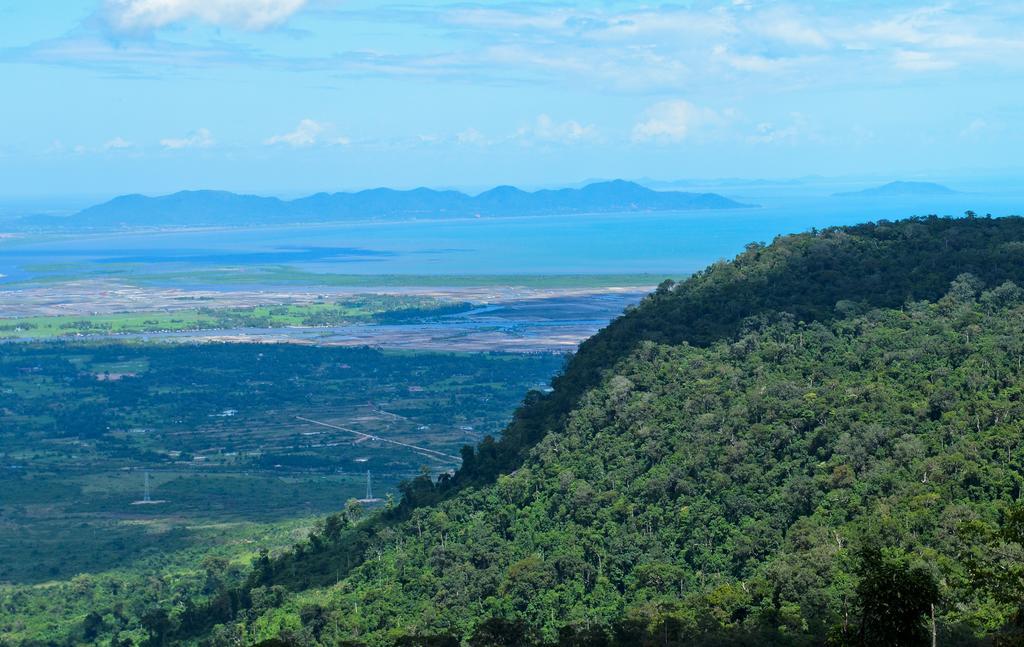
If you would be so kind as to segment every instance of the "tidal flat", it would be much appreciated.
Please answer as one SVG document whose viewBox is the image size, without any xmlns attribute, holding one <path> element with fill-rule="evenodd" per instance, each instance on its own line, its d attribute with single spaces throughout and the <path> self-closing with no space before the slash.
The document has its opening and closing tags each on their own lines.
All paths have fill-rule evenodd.
<svg viewBox="0 0 1024 647">
<path fill-rule="evenodd" d="M 339 287 L 251 289 L 197 289 L 136 285 L 108 279 L 91 279 L 0 290 L 0 340 L 91 339 L 294 343 L 403 349 L 526 352 L 569 351 L 639 299 L 654 286 L 640 283 L 637 276 L 638 285 L 609 287 L 533 287 L 517 285 L 452 287 Z"/>
</svg>

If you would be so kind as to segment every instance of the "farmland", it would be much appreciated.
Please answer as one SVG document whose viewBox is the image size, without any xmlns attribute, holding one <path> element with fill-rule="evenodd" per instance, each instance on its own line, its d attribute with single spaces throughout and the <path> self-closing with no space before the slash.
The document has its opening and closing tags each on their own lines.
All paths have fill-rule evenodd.
<svg viewBox="0 0 1024 647">
<path fill-rule="evenodd" d="M 446 315 L 470 309 L 469 303 L 444 302 L 430 297 L 372 294 L 340 300 L 320 299 L 307 303 L 218 308 L 206 307 L 187 307 L 191 302 L 184 302 L 185 307 L 155 311 L 140 311 L 96 314 L 75 314 L 5 318 L 0 320 L 0 339 L 43 339 L 69 336 L 134 334 L 152 332 L 172 332 L 242 328 L 282 328 L 299 326 L 312 327 L 355 323 L 398 322 Z"/>
<path fill-rule="evenodd" d="M 314 347 L 289 344 L 159 344 L 58 342 L 4 345 L 0 361 L 0 552 L 8 557 L 0 567 L 0 581 L 34 583 L 89 573 L 226 541 L 240 542 L 265 530 L 266 523 L 298 520 L 342 508 L 347 500 L 364 496 L 369 471 L 375 497 L 386 499 L 399 482 L 425 470 L 435 474 L 457 468 L 459 447 L 499 432 L 526 391 L 544 387 L 564 360 L 556 354 L 389 352 L 360 348 Z M 153 503 L 140 505 L 147 471 Z M 395 443 L 412 445 L 429 451 L 414 451 Z M 332 427 L 307 422 L 297 417 L 324 422 Z"/>
</svg>

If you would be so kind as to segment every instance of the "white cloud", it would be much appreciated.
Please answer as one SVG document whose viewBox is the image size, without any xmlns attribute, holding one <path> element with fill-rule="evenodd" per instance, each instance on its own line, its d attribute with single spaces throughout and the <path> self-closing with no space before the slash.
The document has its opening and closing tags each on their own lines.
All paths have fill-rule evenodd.
<svg viewBox="0 0 1024 647">
<path fill-rule="evenodd" d="M 382 33 L 408 28 L 422 31 L 427 38 L 397 46 L 388 39 L 374 46 L 350 44 L 321 50 L 213 39 L 118 38 L 95 32 L 93 20 L 62 37 L 6 50 L 5 60 L 96 68 L 131 74 L 151 74 L 173 69 L 239 65 L 364 77 L 450 79 L 480 84 L 541 83 L 592 90 L 669 96 L 720 89 L 723 83 L 744 82 L 754 76 L 791 87 L 858 85 L 875 78 L 887 83 L 927 71 L 953 69 L 988 71 L 1024 69 L 1024 13 L 1012 2 L 959 3 L 945 0 L 919 0 L 909 3 L 819 3 L 732 1 L 674 3 L 549 3 L 529 2 L 479 3 L 402 3 L 386 7 L 346 8 L 341 0 L 96 0 L 107 23 L 118 33 L 142 33 L 188 21 L 255 29 L 276 25 L 305 8 L 344 21 L 354 16 Z M 312 28 L 322 36 L 332 34 L 326 23 Z"/>
<path fill-rule="evenodd" d="M 487 138 L 478 129 L 470 127 L 456 135 L 456 140 L 459 144 L 483 146 L 487 144 Z"/>
<path fill-rule="evenodd" d="M 927 42 L 929 38 L 929 33 L 944 32 L 948 26 L 942 23 L 942 18 L 947 9 L 940 6 L 929 6 L 898 12 L 883 18 L 874 20 L 868 24 L 853 25 L 853 33 L 859 33 L 860 37 L 869 42 L 917 45 Z"/>
<path fill-rule="evenodd" d="M 715 10 L 706 11 L 678 8 L 666 8 L 653 11 L 629 11 L 612 14 L 597 12 L 576 15 L 567 24 L 584 26 L 581 30 L 588 38 L 599 41 L 620 41 L 631 44 L 650 43 L 670 43 L 678 45 L 690 40 L 700 38 L 722 37 L 737 32 L 736 20 L 727 11 Z"/>
<path fill-rule="evenodd" d="M 713 110 L 697 106 L 685 100 L 671 100 L 657 103 L 646 110 L 643 119 L 634 126 L 631 138 L 636 142 L 655 140 L 680 142 L 691 136 L 700 129 L 721 124 L 724 120 L 723 116 Z"/>
<path fill-rule="evenodd" d="M 319 138 L 325 130 L 325 125 L 308 118 L 301 120 L 294 131 L 287 133 L 273 136 L 265 140 L 265 144 L 270 145 L 284 144 L 296 148 L 310 147 L 318 143 Z"/>
<path fill-rule="evenodd" d="M 164 148 L 174 150 L 192 148 L 209 148 L 215 143 L 209 130 L 205 128 L 201 128 L 184 138 L 169 138 L 161 139 L 160 143 Z"/>
<path fill-rule="evenodd" d="M 1020 69 L 1024 64 L 1024 38 L 1020 38 L 1022 12 L 1003 3 L 988 3 L 968 10 L 965 3 L 935 2 L 849 5 L 841 11 L 813 3 L 733 1 L 732 6 L 722 2 L 663 5 L 656 9 L 611 9 L 609 3 L 549 7 L 538 3 L 504 3 L 500 9 L 441 9 L 435 14 L 439 24 L 453 29 L 452 34 L 488 44 L 479 52 L 468 51 L 453 57 L 453 69 L 490 78 L 506 76 L 518 80 L 532 74 L 543 79 L 599 84 L 625 91 L 691 91 L 700 83 L 721 83 L 724 71 L 775 78 L 798 85 L 847 83 L 876 73 L 887 77 L 969 66 Z M 425 13 L 414 12 L 416 21 L 423 21 Z"/>
<path fill-rule="evenodd" d="M 516 139 L 564 143 L 568 144 L 591 140 L 597 138 L 597 128 L 593 125 L 583 125 L 573 119 L 563 122 L 555 122 L 548 114 L 540 114 L 533 125 L 519 129 L 516 134 Z"/>
<path fill-rule="evenodd" d="M 346 136 L 336 134 L 333 124 L 326 122 L 318 122 L 312 119 L 306 118 L 301 120 L 293 131 L 286 133 L 272 136 L 263 142 L 267 145 L 285 145 L 295 148 L 307 148 L 319 145 L 328 146 L 348 146 L 352 141 Z"/>
<path fill-rule="evenodd" d="M 822 32 L 793 17 L 780 17 L 763 20 L 759 28 L 760 32 L 767 36 L 789 44 L 823 48 L 829 46 L 829 41 Z"/>
<path fill-rule="evenodd" d="M 989 129 L 989 124 L 984 118 L 975 118 L 960 132 L 960 136 L 964 138 L 972 138 L 976 137 L 985 131 Z"/>
<path fill-rule="evenodd" d="M 572 144 L 595 140 L 598 136 L 597 128 L 593 125 L 584 125 L 574 120 L 558 122 L 546 114 L 541 114 L 531 123 L 512 131 L 497 135 L 485 133 L 473 127 L 469 127 L 449 137 L 420 136 L 415 140 L 417 144 L 432 144 L 451 142 L 465 146 L 485 147 L 500 146 L 515 143 L 528 146 L 543 143 Z"/>
<path fill-rule="evenodd" d="M 66 147 L 60 139 L 54 139 L 48 147 L 43 150 L 44 154 L 58 154 L 66 152 Z"/>
<path fill-rule="evenodd" d="M 135 144 L 119 136 L 117 136 L 104 143 L 103 150 L 107 151 L 116 150 L 121 150 L 133 148 Z"/>
<path fill-rule="evenodd" d="M 712 51 L 713 57 L 738 71 L 753 73 L 767 73 L 780 71 L 791 66 L 797 61 L 793 58 L 785 59 L 773 59 L 758 55 L 746 55 L 734 54 L 724 45 L 719 45 L 714 47 Z"/>
<path fill-rule="evenodd" d="M 306 0 L 107 0 L 104 12 L 108 24 L 118 32 L 143 32 L 186 21 L 196 21 L 218 26 L 227 26 L 250 30 L 260 30 L 282 23 L 306 5 Z"/>
<path fill-rule="evenodd" d="M 519 30 L 526 29 L 555 30 L 564 28 L 567 20 L 574 16 L 570 11 L 555 9 L 549 13 L 527 13 L 508 10 L 480 8 L 457 8 L 448 12 L 443 17 L 445 21 L 453 24 L 488 29 L 510 29 Z"/>
<path fill-rule="evenodd" d="M 1019 68 L 1024 58 L 1024 40 L 1020 36 L 1020 19 L 1023 15 L 1019 10 L 993 3 L 969 15 L 951 2 L 895 12 L 869 22 L 852 21 L 834 30 L 847 50 L 886 53 L 878 61 L 895 69 L 910 72 L 941 71 L 967 65 L 982 66 L 986 70 L 998 67 Z"/>
<path fill-rule="evenodd" d="M 784 142 L 792 142 L 799 136 L 799 128 L 794 124 L 784 127 L 780 127 L 771 122 L 761 122 L 755 128 L 755 133 L 747 138 L 750 143 L 759 143 L 768 144 Z"/>
<path fill-rule="evenodd" d="M 897 67 L 904 70 L 915 72 L 922 72 L 946 70 L 955 66 L 954 62 L 940 58 L 929 52 L 910 50 L 899 50 L 894 53 L 894 62 Z"/>
</svg>

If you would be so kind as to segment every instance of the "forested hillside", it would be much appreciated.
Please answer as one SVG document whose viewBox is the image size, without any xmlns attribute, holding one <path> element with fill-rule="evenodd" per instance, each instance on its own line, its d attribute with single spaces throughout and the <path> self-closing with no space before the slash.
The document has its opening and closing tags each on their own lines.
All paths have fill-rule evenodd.
<svg viewBox="0 0 1024 647">
<path fill-rule="evenodd" d="M 562 375 L 554 380 L 555 392 L 544 398 L 529 398 L 499 442 L 481 445 L 453 481 L 458 483 L 487 481 L 500 471 L 514 467 L 533 444 L 552 429 L 559 428 L 582 395 L 643 341 L 703 346 L 734 337 L 753 321 L 770 321 L 782 312 L 801 322 L 827 322 L 875 307 L 898 307 L 909 301 L 940 299 L 956 276 L 968 272 L 990 287 L 1009 280 L 1024 286 L 1024 218 L 978 218 L 970 214 L 968 218 L 958 219 L 932 217 L 837 228 L 777 238 L 770 246 L 753 242 L 733 262 L 720 261 L 676 286 L 668 281 L 642 303 L 583 344 Z"/>
<path fill-rule="evenodd" d="M 1005 507 L 1019 498 L 1020 458 L 1017 432 L 1002 427 L 1003 451 L 990 455 L 967 452 L 977 465 L 953 473 L 983 490 L 964 506 L 962 491 L 937 491 L 944 478 L 918 472 L 893 472 L 896 445 L 903 440 L 927 461 L 949 460 L 951 439 L 933 437 L 947 411 L 928 404 L 937 396 L 962 418 L 975 412 L 974 434 L 990 433 L 994 424 L 978 410 L 979 382 L 943 382 L 944 392 L 920 377 L 957 368 L 976 348 L 962 345 L 971 334 L 951 312 L 950 300 L 963 301 L 958 317 L 982 317 L 982 305 L 972 305 L 972 294 L 985 285 L 1009 301 L 985 314 L 1007 340 L 1021 332 L 1012 315 L 1016 291 L 1007 281 L 1024 284 L 1024 219 L 930 218 L 825 230 L 752 245 L 735 261 L 718 263 L 679 285 L 663 284 L 655 294 L 583 345 L 548 397 L 531 394 L 501 439 L 464 452 L 465 465 L 454 477 L 432 485 L 423 478 L 407 485 L 402 505 L 379 520 L 344 530 L 350 519 L 336 518 L 309 543 L 280 558 L 260 562 L 249 584 L 257 591 L 314 590 L 297 598 L 288 614 L 273 610 L 249 625 L 259 638 L 280 633 L 310 637 L 302 608 L 355 641 L 387 642 L 400 635 L 471 635 L 488 632 L 488 623 L 512 623 L 498 634 L 524 632 L 537 641 L 581 631 L 613 636 L 624 627 L 666 638 L 706 640 L 709 632 L 766 631 L 818 640 L 837 627 L 857 624 L 856 569 L 872 561 L 853 554 L 866 538 L 876 537 L 892 550 L 938 563 L 921 529 L 908 530 L 910 539 L 889 536 L 888 526 L 905 524 L 907 500 L 934 499 L 925 516 L 956 538 L 972 515 L 992 534 Z M 883 402 L 849 400 L 848 389 L 861 390 L 894 362 L 887 353 L 862 366 L 838 362 L 828 339 L 842 340 L 844 353 L 869 360 L 863 325 L 845 328 L 864 317 L 908 317 L 910 302 L 923 314 L 880 332 L 904 343 L 908 372 L 879 387 Z M 956 599 L 957 617 L 940 605 L 938 623 L 972 637 L 1010 622 L 1014 609 L 986 596 L 972 606 Z M 782 352 L 760 359 L 779 379 L 760 379 L 734 345 L 752 344 L 758 334 L 809 353 L 804 365 Z M 845 488 L 857 496 L 824 527 L 813 517 Z M 999 367 L 1003 381 L 1012 384 L 1020 365 L 1008 355 L 975 360 Z M 695 380 L 687 353 L 733 381 Z M 794 572 L 777 577 L 795 593 L 757 588 L 768 573 L 788 565 Z M 594 458 L 622 453 L 623 475 L 610 479 L 608 463 Z M 691 622 L 677 616 L 684 600 L 708 611 Z M 394 571 L 378 572 L 389 560 L 417 575 L 409 585 Z M 646 572 L 658 582 L 659 601 L 637 581 Z M 893 499 L 897 492 L 929 478 L 927 491 Z M 965 577 L 965 555 L 947 553 L 941 554 L 956 564 L 961 583 Z M 941 314 L 941 334 L 918 329 Z M 888 474 L 887 487 L 865 486 L 877 474 Z M 862 531 L 867 522 L 886 522 L 886 530 Z M 474 536 L 496 560 L 478 556 Z M 817 554 L 817 567 L 801 567 L 802 558 Z M 997 420 L 1016 424 L 1020 417 L 1004 412 Z M 890 566 L 910 559 L 887 552 Z M 1000 382 L 990 389 L 1013 401 Z M 951 573 L 931 573 L 948 587 Z M 777 390 L 778 406 L 761 408 Z M 757 408 L 738 397 L 750 390 Z M 518 499 L 501 491 L 517 483 Z M 947 437 L 970 430 L 945 427 Z M 705 453 L 703 469 L 690 460 Z M 519 576 L 534 583 L 517 590 Z"/>
<path fill-rule="evenodd" d="M 282 598 L 282 607 L 253 609 L 245 626 L 253 639 L 283 636 L 295 644 L 390 644 L 402 637 L 474 637 L 489 645 L 488 633 L 512 638 L 506 643 L 634 644 L 758 642 L 817 643 L 829 635 L 858 644 L 865 606 L 875 600 L 858 587 L 872 572 L 865 552 L 875 549 L 889 581 L 874 595 L 886 605 L 899 582 L 914 583 L 926 612 L 934 602 L 941 644 L 965 643 L 1010 624 L 1024 593 L 1024 538 L 1017 527 L 999 535 L 1000 520 L 1010 518 L 1021 493 L 1024 292 L 1009 282 L 978 296 L 976 279 L 963 275 L 938 303 L 917 302 L 900 309 L 881 309 L 831 323 L 802 324 L 787 317 L 768 325 L 751 324 L 739 337 L 703 348 L 644 342 L 578 404 L 565 426 L 535 445 L 522 467 L 488 487 L 468 489 L 440 505 L 416 510 L 406 523 L 380 531 L 368 545 L 365 562 L 338 584 Z M 294 576 L 268 568 L 252 600 L 267 600 L 277 580 L 302 588 Z M 330 550 L 337 527 L 348 522 L 338 518 L 300 550 Z M 929 627 L 919 622 L 920 633 L 905 644 L 925 643 Z M 1002 584 L 983 576 L 988 571 L 1008 575 Z M 881 638 L 868 644 L 897 644 Z"/>
<path fill-rule="evenodd" d="M 548 394 L 530 393 L 501 438 L 463 449 L 464 465 L 453 477 L 409 481 L 400 504 L 365 519 L 357 505 L 326 519 L 309 538 L 285 553 L 260 555 L 243 585 L 220 584 L 196 598 L 169 598 L 139 621 L 100 608 L 99 636 L 108 641 L 130 627 L 145 629 L 152 643 L 304 645 L 475 644 L 930 644 L 932 630 L 941 644 L 972 644 L 983 639 L 1019 645 L 1024 581 L 1024 516 L 1019 507 L 1024 467 L 1021 433 L 1024 422 L 1024 219 L 929 218 L 812 232 L 751 246 L 733 262 L 720 262 L 679 285 L 667 284 L 581 347 Z"/>
</svg>

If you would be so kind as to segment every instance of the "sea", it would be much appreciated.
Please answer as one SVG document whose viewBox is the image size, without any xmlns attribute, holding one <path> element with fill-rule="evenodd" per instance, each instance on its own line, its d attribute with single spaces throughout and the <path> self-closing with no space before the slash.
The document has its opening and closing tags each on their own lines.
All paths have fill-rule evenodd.
<svg viewBox="0 0 1024 647">
<path fill-rule="evenodd" d="M 150 266 L 161 270 L 258 266 L 277 266 L 310 272 L 370 275 L 491 275 L 613 274 L 646 273 L 680 278 L 720 259 L 732 258 L 751 242 L 770 242 L 775 236 L 835 226 L 932 214 L 961 215 L 968 210 L 995 216 L 1024 214 L 1024 189 L 926 196 L 868 197 L 838 197 L 809 194 L 798 189 L 722 192 L 733 199 L 759 206 L 743 209 L 469 218 L 453 220 L 417 219 L 378 221 L 370 219 L 318 225 L 46 235 L 0 236 L 0 283 L 16 284 L 76 266 L 100 271 L 125 265 Z"/>
</svg>

